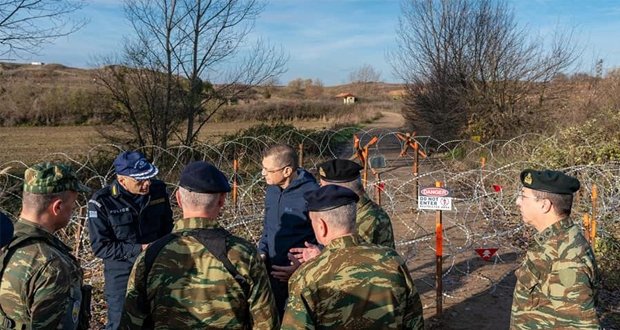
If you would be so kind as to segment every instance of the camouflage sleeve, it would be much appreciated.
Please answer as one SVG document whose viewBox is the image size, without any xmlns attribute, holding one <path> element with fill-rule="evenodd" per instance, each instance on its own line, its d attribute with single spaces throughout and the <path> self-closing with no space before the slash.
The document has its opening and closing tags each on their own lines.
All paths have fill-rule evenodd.
<svg viewBox="0 0 620 330">
<path fill-rule="evenodd" d="M 278 329 L 279 325 L 279 319 L 273 294 L 269 284 L 268 276 L 262 259 L 256 255 L 251 258 L 251 264 L 250 273 L 252 277 L 253 284 L 248 301 L 250 306 L 250 312 L 252 316 L 253 329 Z"/>
<path fill-rule="evenodd" d="M 586 329 L 598 329 L 598 318 L 596 312 L 595 299 L 594 295 L 595 289 L 592 283 L 592 279 L 594 270 L 586 264 L 572 261 L 560 261 L 554 263 L 549 274 L 543 286 L 546 290 L 553 309 L 555 311 L 554 316 L 555 320 L 554 327 L 565 328 L 571 328 L 576 327 Z"/>
<path fill-rule="evenodd" d="M 55 258 L 49 262 L 32 278 L 31 282 L 27 287 L 33 291 L 27 296 L 32 303 L 30 310 L 31 325 L 28 329 L 76 329 L 78 325 L 78 319 L 81 300 L 81 293 L 80 289 L 81 283 L 71 274 L 71 270 L 62 262 L 61 258 Z"/>
<path fill-rule="evenodd" d="M 403 320 L 404 328 L 407 329 L 420 330 L 424 329 L 423 308 L 419 294 L 412 279 L 406 266 L 403 261 L 402 268 L 406 281 L 408 290 L 407 303 L 405 309 L 405 314 Z"/>
<path fill-rule="evenodd" d="M 395 249 L 395 245 L 393 232 L 389 216 L 381 209 L 373 208 L 369 208 L 362 211 L 357 215 L 356 224 L 359 236 L 367 242 L 369 243 L 381 245 Z"/>
<path fill-rule="evenodd" d="M 302 277 L 299 272 L 295 272 L 289 281 L 289 295 L 282 323 L 281 330 L 296 330 L 301 329 L 314 330 L 315 326 L 312 317 L 309 303 L 303 293 L 304 288 L 306 287 L 302 282 Z"/>
<path fill-rule="evenodd" d="M 149 307 L 146 295 L 146 282 L 144 279 L 144 273 L 145 265 L 144 258 L 145 254 L 141 253 L 138 257 L 129 277 L 125 301 L 120 323 L 119 329 L 123 330 L 142 329 L 142 326 L 149 312 Z"/>
</svg>

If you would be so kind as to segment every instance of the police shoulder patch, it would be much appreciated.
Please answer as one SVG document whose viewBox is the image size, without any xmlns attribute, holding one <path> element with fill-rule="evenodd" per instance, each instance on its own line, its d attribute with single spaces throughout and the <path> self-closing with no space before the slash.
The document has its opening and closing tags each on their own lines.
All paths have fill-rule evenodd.
<svg viewBox="0 0 620 330">
<path fill-rule="evenodd" d="M 91 199 L 90 198 L 89 203 L 91 203 L 95 205 L 100 208 L 102 207 L 101 203 L 100 203 L 97 201 L 93 199 Z"/>
</svg>

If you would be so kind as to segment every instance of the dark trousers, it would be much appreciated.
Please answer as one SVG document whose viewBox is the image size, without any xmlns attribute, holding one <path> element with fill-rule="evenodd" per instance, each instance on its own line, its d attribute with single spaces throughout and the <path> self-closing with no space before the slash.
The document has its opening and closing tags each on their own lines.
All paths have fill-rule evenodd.
<svg viewBox="0 0 620 330">
<path fill-rule="evenodd" d="M 114 295 L 106 294 L 107 314 L 108 318 L 105 330 L 117 330 L 119 327 L 125 299 L 125 294 L 119 293 L 115 293 Z"/>
<path fill-rule="evenodd" d="M 285 309 L 288 296 L 288 283 L 280 281 L 280 280 L 275 278 L 270 275 L 269 278 L 271 286 L 272 291 L 274 295 L 276 306 L 281 320 L 282 321 Z"/>
</svg>

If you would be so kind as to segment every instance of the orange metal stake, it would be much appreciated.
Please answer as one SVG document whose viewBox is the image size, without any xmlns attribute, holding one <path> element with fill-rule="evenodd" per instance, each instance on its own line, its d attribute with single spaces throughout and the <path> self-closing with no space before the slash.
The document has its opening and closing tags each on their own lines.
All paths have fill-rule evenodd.
<svg viewBox="0 0 620 330">
<path fill-rule="evenodd" d="M 376 185 L 375 188 L 376 198 L 375 202 L 380 206 L 381 206 L 381 190 L 380 173 L 377 171 L 376 173 L 373 167 L 372 171 L 375 172 Z"/>
<path fill-rule="evenodd" d="M 304 146 L 303 143 L 300 143 L 299 146 L 298 159 L 299 163 L 299 167 L 303 167 L 304 154 L 303 149 Z"/>
<path fill-rule="evenodd" d="M 237 202 L 238 185 L 237 180 L 237 175 L 239 166 L 237 157 L 233 161 L 233 212 L 236 212 Z"/>
<path fill-rule="evenodd" d="M 595 246 L 596 222 L 596 202 L 598 193 L 597 192 L 597 185 L 593 183 L 592 190 L 592 215 L 591 226 L 590 241 L 593 249 L 593 251 Z"/>
<path fill-rule="evenodd" d="M 436 314 L 440 319 L 442 315 L 442 297 L 443 299 L 442 290 L 442 258 L 443 260 L 442 251 L 442 211 L 437 209 L 436 214 Z M 442 187 L 442 182 L 436 182 L 436 187 Z"/>
<path fill-rule="evenodd" d="M 590 219 L 589 214 L 584 214 L 584 235 L 587 241 L 590 242 Z"/>
</svg>

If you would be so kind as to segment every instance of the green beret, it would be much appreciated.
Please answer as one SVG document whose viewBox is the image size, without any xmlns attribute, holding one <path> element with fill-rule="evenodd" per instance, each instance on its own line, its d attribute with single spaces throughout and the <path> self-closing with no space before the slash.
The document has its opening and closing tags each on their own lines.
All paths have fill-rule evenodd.
<svg viewBox="0 0 620 330">
<path fill-rule="evenodd" d="M 572 194 L 581 188 L 579 180 L 571 176 L 569 176 L 559 171 L 546 170 L 542 171 L 538 171 L 530 169 L 527 169 L 521 172 L 520 177 L 523 186 L 534 190 L 558 194 Z"/>
<path fill-rule="evenodd" d="M 325 162 L 319 165 L 319 172 L 320 178 L 326 181 L 335 182 L 349 182 L 355 180 L 360 177 L 360 171 L 364 168 L 357 163 L 353 161 L 345 159 L 333 159 Z"/>
<path fill-rule="evenodd" d="M 35 194 L 50 194 L 70 190 L 78 192 L 87 192 L 91 190 L 82 184 L 74 171 L 70 166 L 66 165 L 51 163 L 42 163 L 26 169 L 24 176 L 24 182 L 23 191 Z"/>
</svg>

